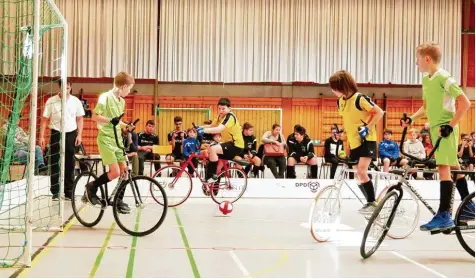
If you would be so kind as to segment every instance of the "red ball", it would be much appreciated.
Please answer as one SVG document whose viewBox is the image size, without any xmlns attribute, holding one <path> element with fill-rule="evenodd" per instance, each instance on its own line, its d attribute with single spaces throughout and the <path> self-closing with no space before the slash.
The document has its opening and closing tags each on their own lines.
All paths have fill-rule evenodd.
<svg viewBox="0 0 476 279">
<path fill-rule="evenodd" d="M 232 203 L 228 201 L 224 201 L 219 204 L 219 210 L 225 215 L 230 214 L 233 210 L 233 205 Z"/>
</svg>

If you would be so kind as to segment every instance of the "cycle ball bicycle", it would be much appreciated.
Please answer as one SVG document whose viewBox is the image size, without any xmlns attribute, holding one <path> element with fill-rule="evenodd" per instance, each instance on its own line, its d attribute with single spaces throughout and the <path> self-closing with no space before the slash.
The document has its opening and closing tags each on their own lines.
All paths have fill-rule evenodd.
<svg viewBox="0 0 476 279">
<path fill-rule="evenodd" d="M 434 215 L 436 212 L 417 192 L 409 183 L 409 174 L 415 170 L 408 166 L 401 170 L 393 170 L 392 173 L 400 176 L 398 183 L 390 188 L 380 202 L 369 220 L 365 229 L 360 249 L 361 256 L 365 259 L 370 257 L 377 251 L 390 229 L 397 214 L 402 197 L 404 185 L 410 188 L 427 209 Z M 470 255 L 475 256 L 474 247 L 474 223 L 475 219 L 474 204 L 475 193 L 473 192 L 462 200 L 457 209 L 454 221 L 456 226 L 452 229 L 441 231 L 433 231 L 429 233 L 432 235 L 441 233 L 449 235 L 456 234 L 458 240 L 461 245 Z M 420 159 L 403 152 L 403 144 L 407 130 L 406 126 L 403 131 L 400 147 L 402 154 L 419 163 L 425 163 L 431 158 L 439 146 L 442 137 L 439 137 L 434 147 L 426 159 Z M 451 171 L 455 174 L 467 174 L 472 173 L 467 171 Z M 451 206 L 450 212 L 453 211 Z"/>
<path fill-rule="evenodd" d="M 353 165 L 357 165 L 358 161 L 353 161 L 347 158 L 336 157 L 343 164 L 341 170 L 335 177 L 333 184 L 326 186 L 319 191 L 316 196 L 311 207 L 309 219 L 311 236 L 318 242 L 326 242 L 335 234 L 340 224 L 342 213 L 342 194 L 343 184 L 347 187 L 363 206 L 364 202 L 345 179 L 348 173 L 355 172 L 352 168 Z M 395 239 L 401 239 L 406 237 L 412 233 L 418 224 L 420 209 L 417 196 L 408 188 L 404 186 L 404 201 L 402 206 L 399 210 L 397 217 L 398 225 L 388 233 L 388 236 Z M 379 186 L 379 179 L 383 180 L 385 186 L 380 192 L 376 199 L 378 203 L 387 192 L 391 185 L 390 178 L 394 176 L 390 173 L 381 172 L 379 168 L 371 161 L 370 168 L 376 171 L 368 171 L 368 174 L 375 176 L 374 183 L 374 190 L 376 193 Z M 370 216 L 363 216 L 367 221 Z M 337 124 L 334 124 L 335 128 L 339 131 Z"/>
<path fill-rule="evenodd" d="M 245 166 L 250 163 L 243 160 L 229 160 L 219 159 L 217 171 L 217 180 L 214 184 L 206 181 L 202 173 L 198 171 L 197 166 L 194 166 L 193 159 L 199 159 L 203 161 L 207 159 L 206 155 L 192 153 L 188 159 L 182 162 L 180 166 L 174 165 L 165 166 L 158 170 L 153 176 L 156 181 L 164 188 L 167 194 L 169 207 L 175 207 L 182 204 L 190 197 L 193 187 L 193 180 L 192 176 L 196 177 L 208 196 L 209 194 L 213 201 L 218 204 L 224 201 L 228 201 L 234 203 L 242 197 L 247 188 L 247 174 L 240 168 L 233 165 L 238 164 Z M 189 166 L 192 168 L 192 175 L 187 170 Z M 195 124 L 192 125 L 196 128 Z"/>
<path fill-rule="evenodd" d="M 123 231 L 132 236 L 145 236 L 150 234 L 157 230 L 162 224 L 165 219 L 167 212 L 167 197 L 165 191 L 159 183 L 150 177 L 139 175 L 133 177 L 129 164 L 125 149 L 119 142 L 116 128 L 114 131 L 116 145 L 122 150 L 126 160 L 127 172 L 119 178 L 116 186 L 109 196 L 107 184 L 100 186 L 97 193 L 101 203 L 100 205 L 92 205 L 88 200 L 85 193 L 85 187 L 88 183 L 97 179 L 97 175 L 91 171 L 83 172 L 76 177 L 73 190 L 72 208 L 75 216 L 82 225 L 88 227 L 94 227 L 100 222 L 104 215 L 105 210 L 108 206 L 112 206 L 113 215 L 116 222 Z M 130 211 L 125 211 L 118 207 L 121 200 L 130 206 Z M 136 128 L 132 128 L 128 133 L 132 132 Z M 135 126 L 139 119 L 132 124 Z M 105 166 L 103 168 L 105 172 Z"/>
</svg>

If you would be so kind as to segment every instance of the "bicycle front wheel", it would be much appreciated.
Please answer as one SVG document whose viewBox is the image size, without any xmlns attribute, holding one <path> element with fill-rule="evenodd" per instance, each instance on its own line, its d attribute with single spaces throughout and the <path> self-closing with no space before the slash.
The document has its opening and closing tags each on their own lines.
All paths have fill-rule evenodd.
<svg viewBox="0 0 476 279">
<path fill-rule="evenodd" d="M 98 178 L 94 173 L 90 172 L 83 172 L 77 176 L 74 183 L 73 192 L 72 206 L 73 212 L 78 221 L 84 226 L 89 227 L 93 227 L 99 223 L 103 216 L 106 205 L 105 202 L 106 199 L 103 187 L 99 187 L 98 196 L 103 203 L 104 204 L 98 205 L 92 205 L 87 199 L 85 195 L 85 186 L 90 182 L 94 181 Z"/>
<path fill-rule="evenodd" d="M 167 196 L 168 206 L 173 207 L 177 206 L 181 204 L 187 200 L 191 193 L 193 184 L 192 179 L 189 173 L 181 168 L 177 166 L 165 166 L 157 171 L 154 175 L 154 179 L 162 186 L 165 191 Z M 153 197 L 155 192 L 159 190 L 151 186 L 150 190 Z M 159 191 L 159 197 L 156 201 L 160 204 L 162 195 Z"/>
<path fill-rule="evenodd" d="M 383 199 L 379 203 L 369 220 L 365 229 L 360 249 L 361 256 L 365 259 L 371 256 L 379 247 L 383 241 L 389 230 L 391 225 L 397 209 L 398 203 L 397 204 L 398 194 L 394 191 L 392 191 L 387 193 Z"/>
<path fill-rule="evenodd" d="M 475 258 L 475 253 L 474 248 L 475 242 L 474 238 L 475 232 L 474 225 L 475 227 L 475 192 L 471 193 L 471 194 L 464 198 L 457 210 L 455 219 L 457 227 L 455 229 L 456 235 L 460 243 L 465 250 L 471 255 Z"/>
<path fill-rule="evenodd" d="M 231 167 L 223 171 L 218 174 L 218 178 L 214 185 L 210 185 L 209 189 L 210 189 L 212 199 L 215 203 L 219 204 L 224 201 L 228 201 L 233 203 L 240 199 L 246 190 L 247 186 L 247 177 L 246 173 L 242 170 L 235 167 Z"/>
<path fill-rule="evenodd" d="M 117 192 L 114 196 L 113 209 L 114 218 L 119 227 L 125 232 L 133 236 L 143 236 L 151 234 L 159 228 L 163 222 L 166 216 L 168 203 L 166 193 L 160 184 L 152 178 L 145 176 L 135 176 L 130 179 L 125 181 L 118 187 Z M 150 189 L 157 189 L 152 196 Z M 128 206 L 130 210 L 125 210 Z"/>
<path fill-rule="evenodd" d="M 413 192 L 406 186 L 402 185 L 403 195 L 396 212 L 395 218 L 392 224 L 392 226 L 387 235 L 391 238 L 396 239 L 402 239 L 407 237 L 414 231 L 417 226 L 419 221 L 420 211 L 420 207 L 419 200 Z M 382 198 L 386 195 L 388 190 L 392 186 L 387 186 L 382 190 L 377 198 L 378 204 Z"/>
<path fill-rule="evenodd" d="M 311 236 L 317 241 L 322 242 L 328 241 L 335 233 L 340 222 L 342 212 L 341 201 L 339 194 L 339 188 L 333 185 L 330 185 L 323 188 L 317 195 L 314 201 L 311 212 L 310 225 Z"/>
</svg>

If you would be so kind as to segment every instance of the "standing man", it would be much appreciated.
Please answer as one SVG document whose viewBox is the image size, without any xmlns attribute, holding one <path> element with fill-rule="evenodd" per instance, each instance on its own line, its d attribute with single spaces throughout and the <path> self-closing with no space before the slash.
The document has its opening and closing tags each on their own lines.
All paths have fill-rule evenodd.
<svg viewBox="0 0 476 279">
<path fill-rule="evenodd" d="M 47 125 L 51 129 L 50 142 L 50 156 L 49 161 L 51 168 L 51 174 L 50 178 L 51 182 L 50 190 L 53 196 L 53 200 L 59 200 L 59 186 L 60 160 L 61 132 L 65 133 L 66 141 L 65 139 L 64 182 L 64 188 L 65 200 L 71 200 L 74 194 L 73 192 L 75 161 L 75 147 L 80 145 L 82 141 L 83 123 L 83 117 L 85 113 L 82 103 L 77 97 L 71 95 L 72 85 L 71 81 L 67 80 L 65 113 L 64 114 L 64 131 L 61 130 L 62 96 L 62 91 L 60 90 L 58 94 L 48 99 L 46 103 L 41 122 L 39 143 L 43 150 L 45 147 L 45 140 L 44 136 Z M 60 89 L 61 89 L 61 79 L 58 82 Z"/>
</svg>

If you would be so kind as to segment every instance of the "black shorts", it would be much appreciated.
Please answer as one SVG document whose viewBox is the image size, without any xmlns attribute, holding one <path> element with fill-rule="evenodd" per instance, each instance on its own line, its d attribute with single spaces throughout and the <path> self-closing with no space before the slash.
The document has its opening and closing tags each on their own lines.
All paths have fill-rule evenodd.
<svg viewBox="0 0 476 279">
<path fill-rule="evenodd" d="M 355 161 L 360 161 L 358 160 L 362 157 L 368 158 L 372 158 L 372 160 L 376 160 L 376 154 L 377 146 L 375 141 L 365 141 L 358 147 L 350 151 L 350 158 Z"/>
<path fill-rule="evenodd" d="M 224 143 L 220 143 L 221 146 L 223 151 L 223 154 L 219 154 L 219 156 L 217 156 L 221 159 L 228 160 L 232 160 L 237 156 L 241 156 L 239 155 L 243 153 L 243 148 L 240 148 L 236 146 L 231 142 L 228 142 Z"/>
<path fill-rule="evenodd" d="M 389 159 L 390 161 L 390 165 L 400 166 L 401 161 L 403 158 L 401 157 L 397 158 L 393 158 L 383 157 L 382 159 L 381 157 L 382 164 L 384 159 Z"/>
<path fill-rule="evenodd" d="M 171 153 L 169 155 L 168 153 L 166 157 L 169 157 L 170 156 L 174 158 L 174 160 L 183 160 L 185 159 L 183 154 L 179 154 Z"/>
</svg>

